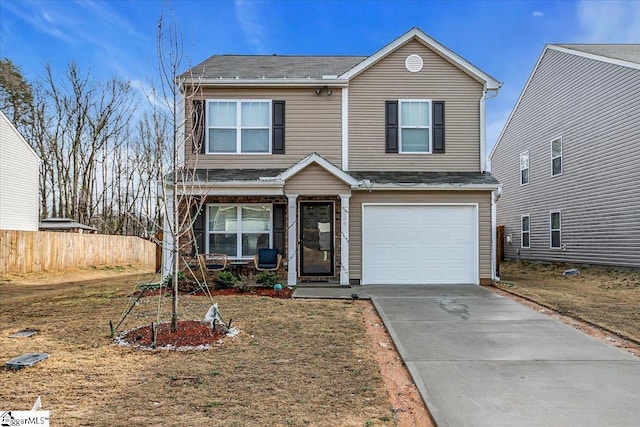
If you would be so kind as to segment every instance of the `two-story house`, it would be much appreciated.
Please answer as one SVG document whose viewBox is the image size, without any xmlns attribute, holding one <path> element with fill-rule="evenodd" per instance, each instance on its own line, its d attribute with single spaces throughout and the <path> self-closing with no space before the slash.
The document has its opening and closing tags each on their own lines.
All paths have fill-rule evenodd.
<svg viewBox="0 0 640 427">
<path fill-rule="evenodd" d="M 289 285 L 305 281 L 330 281 L 342 284 L 477 284 L 492 279 L 492 204 L 500 185 L 485 169 L 485 100 L 500 89 L 499 82 L 415 27 L 369 57 L 355 56 L 251 56 L 215 55 L 186 72 L 180 81 L 185 93 L 197 85 L 202 96 L 186 101 L 194 137 L 186 139 L 186 155 L 197 168 L 197 192 L 207 199 L 193 226 L 193 251 L 224 253 L 234 259 L 248 259 L 261 247 L 275 247 L 282 253 Z"/>
<path fill-rule="evenodd" d="M 505 226 L 505 258 L 640 268 L 640 125 L 640 45 L 619 45 L 560 44 L 545 46 L 490 156 L 493 174 L 504 186 L 498 205 L 498 223 Z"/>
</svg>

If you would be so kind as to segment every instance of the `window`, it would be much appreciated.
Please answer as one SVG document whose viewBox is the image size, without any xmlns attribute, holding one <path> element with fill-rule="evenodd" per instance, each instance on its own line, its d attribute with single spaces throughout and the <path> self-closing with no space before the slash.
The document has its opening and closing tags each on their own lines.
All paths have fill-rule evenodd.
<svg viewBox="0 0 640 427">
<path fill-rule="evenodd" d="M 252 257 L 259 248 L 270 248 L 272 243 L 272 233 L 271 206 L 254 204 L 243 205 L 227 204 L 208 204 L 207 209 L 207 252 L 214 253 L 223 253 L 235 258 L 243 258 Z"/>
<path fill-rule="evenodd" d="M 521 215 L 521 248 L 530 248 L 530 215 Z"/>
<path fill-rule="evenodd" d="M 521 154 L 520 155 L 520 184 L 523 185 L 528 184 L 529 180 L 529 151 L 526 151 Z"/>
<path fill-rule="evenodd" d="M 560 249 L 562 245 L 561 242 L 561 211 L 550 212 L 550 248 L 556 248 Z"/>
<path fill-rule="evenodd" d="M 229 100 L 215 100 L 208 101 L 207 132 L 207 153 L 256 153 L 269 154 L 271 149 L 271 102 L 260 100 L 246 100 L 241 101 Z"/>
<path fill-rule="evenodd" d="M 409 153 L 431 153 L 430 139 L 431 131 L 431 100 L 399 100 L 400 148 L 400 152 Z"/>
<path fill-rule="evenodd" d="M 560 137 L 551 141 L 551 158 L 552 176 L 562 175 L 562 137 Z"/>
</svg>

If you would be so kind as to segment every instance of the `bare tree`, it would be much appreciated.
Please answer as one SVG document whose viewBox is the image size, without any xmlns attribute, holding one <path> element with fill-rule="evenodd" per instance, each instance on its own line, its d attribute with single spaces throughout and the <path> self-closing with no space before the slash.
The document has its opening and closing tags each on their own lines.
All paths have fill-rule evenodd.
<svg viewBox="0 0 640 427">
<path fill-rule="evenodd" d="M 179 74 L 184 62 L 182 34 L 173 14 L 169 2 L 165 2 L 158 22 L 157 49 L 159 72 L 162 84 L 162 97 L 168 102 L 168 112 L 169 134 L 167 150 L 170 154 L 169 164 L 171 170 L 163 187 L 166 212 L 165 231 L 169 245 L 163 249 L 170 251 L 172 296 L 172 310 L 171 329 L 177 330 L 178 309 L 178 275 L 180 271 L 181 251 L 181 242 L 186 241 L 189 246 L 193 238 L 192 229 L 195 218 L 193 214 L 201 210 L 205 200 L 199 186 L 197 171 L 198 152 L 194 152 L 189 158 L 185 158 L 186 148 L 196 146 L 195 141 L 200 141 L 200 133 L 204 131 L 198 122 L 190 119 L 186 109 L 195 100 L 202 100 L 201 88 L 198 84 L 181 85 L 184 75 Z"/>
</svg>

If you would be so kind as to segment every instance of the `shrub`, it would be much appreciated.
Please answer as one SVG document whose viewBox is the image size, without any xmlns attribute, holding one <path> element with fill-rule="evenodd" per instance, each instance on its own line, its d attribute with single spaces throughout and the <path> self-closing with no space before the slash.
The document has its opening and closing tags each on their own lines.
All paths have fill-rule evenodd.
<svg viewBox="0 0 640 427">
<path fill-rule="evenodd" d="M 278 276 L 273 272 L 271 271 L 261 271 L 257 276 L 256 282 L 264 286 L 268 287 L 272 287 L 279 282 Z"/>
<path fill-rule="evenodd" d="M 221 288 L 230 288 L 234 286 L 237 282 L 237 278 L 230 272 L 226 271 L 221 271 L 223 272 L 218 273 L 217 278 L 216 276 L 215 283 Z"/>
</svg>

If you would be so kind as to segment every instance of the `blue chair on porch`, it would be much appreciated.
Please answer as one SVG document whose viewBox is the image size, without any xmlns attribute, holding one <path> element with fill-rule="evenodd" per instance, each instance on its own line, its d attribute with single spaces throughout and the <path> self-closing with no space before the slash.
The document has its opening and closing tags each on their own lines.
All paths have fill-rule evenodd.
<svg viewBox="0 0 640 427">
<path fill-rule="evenodd" d="M 274 271 L 278 269 L 280 265 L 282 258 L 281 254 L 279 253 L 277 249 L 262 248 L 258 249 L 258 253 L 254 255 L 254 262 L 256 270 L 261 271 Z"/>
</svg>

